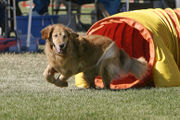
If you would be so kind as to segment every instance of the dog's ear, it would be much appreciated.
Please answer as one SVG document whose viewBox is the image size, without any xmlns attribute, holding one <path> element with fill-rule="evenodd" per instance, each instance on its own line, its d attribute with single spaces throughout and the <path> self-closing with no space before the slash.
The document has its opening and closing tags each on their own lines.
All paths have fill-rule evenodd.
<svg viewBox="0 0 180 120">
<path fill-rule="evenodd" d="M 65 29 L 69 35 L 70 37 L 75 38 L 79 37 L 79 34 L 78 34 L 71 29 L 72 28 L 66 27 Z"/>
<path fill-rule="evenodd" d="M 50 35 L 53 29 L 53 27 L 54 26 L 50 25 L 41 30 L 41 33 L 42 37 L 41 35 L 42 39 L 46 40 L 50 38 Z"/>
</svg>

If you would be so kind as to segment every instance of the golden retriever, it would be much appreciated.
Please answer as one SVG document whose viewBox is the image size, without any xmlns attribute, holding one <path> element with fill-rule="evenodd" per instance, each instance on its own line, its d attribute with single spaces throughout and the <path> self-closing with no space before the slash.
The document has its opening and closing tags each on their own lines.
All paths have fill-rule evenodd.
<svg viewBox="0 0 180 120">
<path fill-rule="evenodd" d="M 94 78 L 99 75 L 103 78 L 104 88 L 110 89 L 110 83 L 113 78 L 121 77 L 128 74 L 134 74 L 138 79 L 142 79 L 147 70 L 147 63 L 143 57 L 138 59 L 134 58 L 130 58 L 127 53 L 123 50 L 118 48 L 115 43 L 110 38 L 99 35 L 87 35 L 81 36 L 79 35 L 69 28 L 61 24 L 55 24 L 46 27 L 41 31 L 42 39 L 46 39 L 45 52 L 48 60 L 48 64 L 43 74 L 45 78 L 48 82 L 52 83 L 60 87 L 68 87 L 67 79 L 73 75 L 82 72 L 84 73 L 84 78 L 88 83 L 90 88 L 95 88 Z M 55 73 L 60 73 L 61 75 L 55 80 Z"/>
</svg>

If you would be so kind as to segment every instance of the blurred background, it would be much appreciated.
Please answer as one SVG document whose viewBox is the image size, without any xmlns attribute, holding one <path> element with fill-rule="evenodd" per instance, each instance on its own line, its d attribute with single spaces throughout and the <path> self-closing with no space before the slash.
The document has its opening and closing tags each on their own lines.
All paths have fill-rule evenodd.
<svg viewBox="0 0 180 120">
<path fill-rule="evenodd" d="M 18 52 L 25 51 L 36 52 L 39 45 L 44 45 L 45 41 L 41 39 L 41 35 L 40 31 L 45 27 L 51 24 L 60 23 L 65 25 L 71 28 L 77 32 L 84 33 L 96 22 L 104 18 L 120 12 L 122 12 L 140 9 L 153 8 L 160 8 L 164 9 L 169 7 L 170 8 L 178 8 L 180 5 L 179 0 L 0 0 L 0 17 L 1 15 L 0 24 L 0 51 L 7 51 Z"/>
</svg>

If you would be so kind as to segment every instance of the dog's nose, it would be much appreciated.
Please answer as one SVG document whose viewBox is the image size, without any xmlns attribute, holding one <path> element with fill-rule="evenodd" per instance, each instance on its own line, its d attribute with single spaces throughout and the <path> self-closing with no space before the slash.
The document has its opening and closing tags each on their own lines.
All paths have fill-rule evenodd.
<svg viewBox="0 0 180 120">
<path fill-rule="evenodd" d="M 62 49 L 64 47 L 64 43 L 63 43 L 58 46 Z"/>
</svg>

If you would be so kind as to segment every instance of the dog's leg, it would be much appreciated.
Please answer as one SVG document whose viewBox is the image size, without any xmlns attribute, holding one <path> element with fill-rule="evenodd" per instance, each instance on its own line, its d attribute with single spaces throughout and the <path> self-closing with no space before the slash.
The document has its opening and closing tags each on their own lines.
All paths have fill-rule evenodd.
<svg viewBox="0 0 180 120">
<path fill-rule="evenodd" d="M 49 82 L 55 84 L 53 83 L 57 80 L 54 78 L 54 76 L 56 72 L 52 67 L 49 66 L 51 65 L 48 65 L 45 70 L 43 74 L 43 75 L 46 81 L 47 80 Z"/>
<path fill-rule="evenodd" d="M 54 83 L 56 86 L 61 87 L 68 87 L 67 79 L 70 77 L 65 77 L 65 76 L 61 74 Z"/>
<path fill-rule="evenodd" d="M 66 81 L 69 77 L 68 78 L 63 76 L 62 74 L 59 78 L 58 76 L 58 79 L 55 79 L 54 75 L 56 75 L 54 74 L 58 72 L 57 71 L 49 65 L 48 65 L 45 70 L 43 74 L 45 78 L 45 80 L 46 80 L 51 83 L 54 84 L 59 87 L 67 87 L 68 85 L 67 81 Z"/>
<path fill-rule="evenodd" d="M 92 69 L 84 72 L 83 76 L 86 82 L 88 83 L 90 89 L 91 88 L 95 88 L 96 87 L 94 82 L 95 78 L 98 74 L 97 69 L 95 68 Z"/>
<path fill-rule="evenodd" d="M 106 89 L 110 89 L 110 83 L 112 79 L 111 71 L 108 69 L 110 64 L 109 63 L 109 62 L 105 60 L 106 61 L 103 61 L 100 67 L 100 74 L 102 78 L 102 80 L 104 84 L 104 88 Z"/>
<path fill-rule="evenodd" d="M 110 84 L 111 78 L 109 74 L 107 69 L 106 68 L 102 68 L 101 71 L 101 75 L 104 85 L 104 89 L 110 89 Z"/>
</svg>

